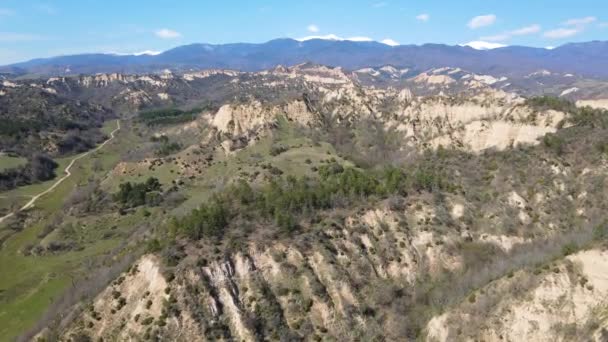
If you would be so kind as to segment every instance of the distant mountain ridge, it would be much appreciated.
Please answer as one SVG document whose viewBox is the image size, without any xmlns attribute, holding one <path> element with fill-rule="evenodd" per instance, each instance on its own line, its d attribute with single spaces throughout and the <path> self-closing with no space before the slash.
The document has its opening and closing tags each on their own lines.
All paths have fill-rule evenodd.
<svg viewBox="0 0 608 342">
<path fill-rule="evenodd" d="M 167 69 L 178 72 L 187 70 L 219 68 L 246 71 L 256 71 L 272 68 L 278 65 L 293 65 L 306 62 L 341 67 L 352 70 L 369 66 L 393 65 L 418 70 L 423 70 L 445 66 L 465 68 L 474 72 L 495 75 L 524 75 L 540 69 L 576 74 L 587 77 L 608 78 L 608 42 L 600 41 L 567 44 L 554 49 L 513 46 L 489 50 L 478 50 L 465 46 L 452 46 L 437 44 L 391 46 L 377 42 L 361 42 L 314 39 L 306 41 L 299 41 L 291 39 L 278 39 L 260 44 L 240 43 L 219 45 L 205 44 L 195 44 L 180 46 L 156 55 L 83 54 L 39 59 L 0 67 L 0 73 L 9 73 L 15 75 L 52 75 L 85 74 L 115 72 L 130 73 L 151 73 Z"/>
</svg>

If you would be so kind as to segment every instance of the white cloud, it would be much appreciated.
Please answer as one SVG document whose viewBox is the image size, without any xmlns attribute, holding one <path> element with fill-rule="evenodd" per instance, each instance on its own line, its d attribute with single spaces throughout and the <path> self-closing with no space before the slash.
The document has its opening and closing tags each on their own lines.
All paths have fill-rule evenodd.
<svg viewBox="0 0 608 342">
<path fill-rule="evenodd" d="M 541 26 L 537 24 L 527 26 L 510 32 L 512 36 L 516 36 L 533 34 L 537 33 L 541 31 Z"/>
<path fill-rule="evenodd" d="M 416 17 L 417 20 L 422 22 L 426 22 L 430 20 L 430 15 L 425 13 L 424 13 L 417 16 Z"/>
<path fill-rule="evenodd" d="M 36 41 L 46 39 L 43 37 L 38 35 L 8 32 L 0 32 L 0 42 L 17 42 Z"/>
<path fill-rule="evenodd" d="M 601 28 L 608 28 L 608 22 L 602 22 L 604 23 L 600 23 L 599 26 Z"/>
<path fill-rule="evenodd" d="M 481 40 L 486 41 L 490 41 L 494 42 L 499 41 L 505 41 L 510 39 L 514 36 L 520 36 L 533 34 L 541 31 L 541 26 L 537 24 L 524 27 L 511 31 L 496 35 L 483 37 L 482 36 Z"/>
<path fill-rule="evenodd" d="M 156 36 L 163 39 L 171 39 L 180 38 L 181 36 L 181 34 L 180 33 L 169 29 L 163 28 L 164 29 L 157 30 L 155 33 Z"/>
<path fill-rule="evenodd" d="M 393 46 L 398 46 L 401 44 L 396 41 L 392 39 L 388 38 L 383 40 L 380 42 L 386 45 Z"/>
<path fill-rule="evenodd" d="M 488 15 L 477 16 L 471 19 L 468 24 L 468 28 L 475 29 L 492 25 L 494 24 L 497 18 L 496 15 L 492 14 L 488 14 Z"/>
<path fill-rule="evenodd" d="M 545 48 L 545 49 L 550 50 L 556 49 L 555 48 L 555 46 L 548 46 L 546 47 Z"/>
<path fill-rule="evenodd" d="M 362 36 L 357 36 L 345 38 L 338 36 L 334 34 L 330 34 L 326 35 L 316 35 L 299 38 L 298 38 L 294 40 L 301 41 L 305 41 L 317 39 L 324 40 L 344 41 L 365 42 L 369 42 L 374 41 L 373 39 L 368 37 Z"/>
<path fill-rule="evenodd" d="M 564 22 L 563 25 L 568 26 L 582 26 L 593 23 L 597 20 L 597 18 L 592 16 L 587 16 L 589 17 L 570 19 Z"/>
<path fill-rule="evenodd" d="M 559 28 L 547 31 L 543 34 L 545 38 L 554 39 L 563 39 L 571 37 L 576 35 L 582 32 L 586 29 L 588 25 L 593 23 L 597 21 L 597 17 L 589 16 L 587 17 L 570 19 L 562 23 L 562 26 L 565 26 L 565 28 Z"/>
<path fill-rule="evenodd" d="M 386 2 L 377 2 L 372 5 L 372 7 L 376 8 L 380 8 L 385 7 L 389 4 Z"/>
<path fill-rule="evenodd" d="M 318 26 L 313 24 L 312 24 L 308 26 L 307 29 L 309 32 L 316 33 L 320 31 Z"/>
<path fill-rule="evenodd" d="M 581 28 L 574 28 L 570 29 L 566 28 L 558 28 L 560 29 L 556 29 L 548 31 L 544 33 L 544 37 L 552 39 L 561 39 L 571 37 L 583 31 L 583 29 Z"/>
<path fill-rule="evenodd" d="M 499 48 L 506 47 L 507 45 L 499 43 L 495 43 L 483 41 L 473 41 L 463 44 L 459 45 L 462 46 L 467 46 L 477 50 L 487 50 Z"/>
</svg>

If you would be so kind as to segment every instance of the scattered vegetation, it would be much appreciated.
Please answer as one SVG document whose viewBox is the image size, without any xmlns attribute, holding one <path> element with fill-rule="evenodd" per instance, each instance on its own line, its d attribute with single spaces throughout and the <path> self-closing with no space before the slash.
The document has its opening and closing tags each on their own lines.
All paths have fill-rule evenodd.
<svg viewBox="0 0 608 342">
<path fill-rule="evenodd" d="M 577 109 L 576 105 L 571 101 L 564 99 L 552 96 L 540 96 L 538 97 L 533 97 L 526 99 L 525 105 L 537 110 L 541 111 L 546 110 L 553 110 L 568 113 L 576 111 Z"/>
<path fill-rule="evenodd" d="M 65 98 L 59 96 L 34 87 L 22 87 L 17 91 L 9 92 L 0 98 L 0 151 L 13 151 L 20 155 L 29 157 L 43 150 L 51 144 L 58 144 L 59 153 L 69 153 L 83 147 L 83 141 L 93 144 L 98 141 L 101 135 L 99 129 L 105 120 L 109 119 L 112 115 L 109 110 L 100 106 Z M 79 137 L 77 142 L 74 137 Z"/>
</svg>

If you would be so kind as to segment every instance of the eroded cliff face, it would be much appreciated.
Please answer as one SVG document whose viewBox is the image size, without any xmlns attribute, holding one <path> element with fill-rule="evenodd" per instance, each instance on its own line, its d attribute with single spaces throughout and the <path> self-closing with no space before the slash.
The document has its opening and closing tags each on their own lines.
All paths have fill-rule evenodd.
<svg viewBox="0 0 608 342">
<path fill-rule="evenodd" d="M 605 341 L 608 336 L 608 279 L 605 275 L 608 268 L 608 252 L 604 250 L 594 249 L 575 254 L 534 271 L 520 271 L 498 280 L 471 294 L 468 300 L 443 314 L 432 319 L 427 327 L 429 341 L 475 340 L 494 341 L 580 341 L 586 340 Z"/>
<path fill-rule="evenodd" d="M 278 117 L 282 116 L 289 120 L 304 126 L 309 126 L 314 124 L 318 124 L 317 116 L 309 110 L 303 101 L 293 101 L 281 106 L 265 106 L 257 100 L 250 103 L 242 105 L 224 105 L 218 111 L 209 118 L 211 126 L 215 128 L 221 133 L 234 137 L 244 135 L 261 131 L 262 129 L 271 127 L 276 124 Z"/>
<path fill-rule="evenodd" d="M 433 217 L 431 208 L 412 208 L 402 210 L 379 209 L 362 211 L 338 221 L 327 220 L 323 229 L 311 233 L 297 242 L 251 243 L 243 250 L 209 260 L 204 251 L 191 247 L 186 248 L 188 262 L 165 276 L 161 274 L 159 260 L 147 255 L 96 299 L 80 321 L 65 336 L 71 336 L 83 331 L 95 338 L 127 340 L 156 335 L 162 339 L 200 341 L 217 339 L 254 341 L 264 337 L 270 339 L 289 338 L 314 340 L 315 336 L 332 336 L 349 339 L 377 334 L 383 329 L 373 317 L 371 303 L 381 301 L 386 308 L 378 309 L 389 318 L 386 328 L 393 329 L 398 325 L 398 316 L 388 308 L 397 288 L 414 284 L 418 276 L 425 274 L 437 276 L 445 269 L 458 270 L 462 265 L 461 257 L 452 253 L 443 244 L 466 239 L 456 233 L 441 236 L 425 230 L 424 224 Z M 411 220 L 404 215 L 411 212 Z M 409 228 L 410 221 L 415 227 Z"/>
<path fill-rule="evenodd" d="M 550 217 L 541 217 L 535 225 L 529 219 L 551 209 L 550 202 L 560 196 L 550 190 L 527 199 L 514 189 L 500 194 L 496 200 L 495 212 L 488 212 L 485 219 L 512 220 L 516 226 L 537 232 L 526 236 L 483 225 L 474 217 L 487 209 L 457 194 L 438 199 L 424 193 L 404 200 L 387 200 L 370 207 L 326 213 L 322 221 L 291 239 L 270 239 L 261 235 L 247 239 L 235 248 L 226 248 L 204 242 L 181 245 L 182 258 L 177 267 L 169 267 L 154 256 L 145 256 L 95 299 L 66 333 L 66 339 L 84 334 L 96 339 L 113 340 L 153 339 L 183 341 L 234 340 L 306 340 L 331 339 L 344 340 L 371 339 L 381 336 L 389 340 L 405 340 L 423 337 L 431 341 L 473 340 L 508 341 L 533 340 L 572 340 L 572 336 L 594 336 L 600 342 L 606 322 L 608 281 L 604 275 L 608 269 L 608 253 L 601 249 L 588 250 L 560 259 L 565 240 L 558 229 L 537 230 L 538 226 L 555 227 Z M 558 175 L 567 171 L 557 168 Z M 443 314 L 434 314 L 441 307 Z M 547 174 L 557 172 L 548 168 Z"/>
<path fill-rule="evenodd" d="M 282 104 L 266 104 L 256 100 L 236 105 L 224 105 L 217 113 L 210 115 L 208 122 L 219 131 L 231 137 L 244 137 L 248 142 L 252 140 L 265 129 L 275 125 L 278 117 L 282 116 L 305 127 L 319 127 L 329 120 L 337 124 L 352 123 L 368 119 L 379 120 L 387 129 L 394 129 L 403 133 L 404 143 L 412 138 L 419 147 L 436 147 L 453 148 L 473 152 L 478 152 L 491 148 L 502 150 L 520 145 L 536 145 L 546 133 L 554 133 L 566 117 L 565 113 L 550 110 L 538 112 L 524 105 L 521 97 L 499 91 L 487 90 L 472 98 L 457 96 L 414 97 L 408 89 L 399 90 L 391 88 L 381 90 L 363 88 L 352 85 L 335 89 L 315 88 L 319 95 L 316 102 L 308 103 L 304 100 L 295 100 Z"/>
</svg>

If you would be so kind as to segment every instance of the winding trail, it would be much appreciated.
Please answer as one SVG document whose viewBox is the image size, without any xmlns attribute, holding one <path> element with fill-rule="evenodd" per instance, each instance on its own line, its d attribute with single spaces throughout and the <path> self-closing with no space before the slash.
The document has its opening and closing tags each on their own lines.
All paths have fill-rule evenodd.
<svg viewBox="0 0 608 342">
<path fill-rule="evenodd" d="M 15 212 L 10 213 L 0 218 L 0 224 L 5 220 L 15 215 L 15 213 L 26 210 L 33 207 L 38 199 L 47 194 L 51 192 L 56 188 L 64 181 L 72 175 L 70 170 L 75 163 L 77 161 L 89 155 L 98 151 L 106 145 L 115 138 L 115 133 L 119 131 L 121 127 L 120 124 L 120 120 L 116 120 L 117 128 L 110 133 L 110 137 L 96 148 L 89 151 L 81 154 L 74 158 L 64 170 L 65 175 L 54 183 L 53 185 L 46 190 L 36 195 L 32 196 L 31 200 L 22 207 Z"/>
</svg>

